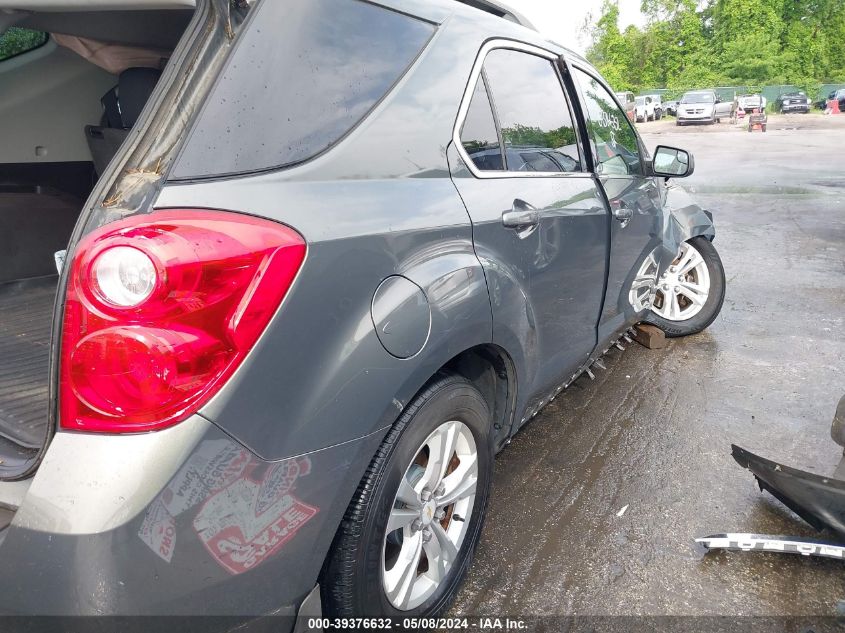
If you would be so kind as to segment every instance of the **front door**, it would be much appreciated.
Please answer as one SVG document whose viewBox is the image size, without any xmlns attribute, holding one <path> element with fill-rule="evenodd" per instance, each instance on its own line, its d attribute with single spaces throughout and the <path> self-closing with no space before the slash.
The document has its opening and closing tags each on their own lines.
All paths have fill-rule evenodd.
<svg viewBox="0 0 845 633">
<path fill-rule="evenodd" d="M 646 176 L 642 148 L 635 130 L 605 84 L 590 72 L 575 65 L 572 72 L 581 93 L 581 102 L 593 151 L 596 175 L 607 197 L 613 218 L 611 222 L 610 257 L 606 297 L 599 324 L 599 343 L 607 342 L 647 311 L 658 268 L 667 264 L 667 254 L 663 253 L 663 222 L 659 186 L 654 178 Z"/>
<path fill-rule="evenodd" d="M 519 393 L 518 411 L 530 410 L 590 357 L 596 343 L 596 327 L 603 297 L 609 215 L 597 184 L 585 167 L 581 144 L 554 55 L 533 47 L 504 43 L 485 46 L 483 68 L 477 68 L 472 79 L 474 91 L 459 120 L 460 144 L 455 143 L 467 170 L 453 169 L 455 182 L 472 219 L 476 252 L 484 266 L 492 304 L 495 341 L 522 358 L 514 358 L 525 389 Z"/>
</svg>

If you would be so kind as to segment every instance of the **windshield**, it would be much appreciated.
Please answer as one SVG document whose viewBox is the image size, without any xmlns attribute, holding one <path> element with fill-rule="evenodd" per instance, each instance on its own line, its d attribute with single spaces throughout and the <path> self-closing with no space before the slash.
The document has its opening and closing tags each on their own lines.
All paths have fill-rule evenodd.
<svg viewBox="0 0 845 633">
<path fill-rule="evenodd" d="M 712 94 L 704 93 L 690 93 L 684 95 L 680 103 L 688 104 L 686 103 L 714 103 L 714 97 Z"/>
</svg>

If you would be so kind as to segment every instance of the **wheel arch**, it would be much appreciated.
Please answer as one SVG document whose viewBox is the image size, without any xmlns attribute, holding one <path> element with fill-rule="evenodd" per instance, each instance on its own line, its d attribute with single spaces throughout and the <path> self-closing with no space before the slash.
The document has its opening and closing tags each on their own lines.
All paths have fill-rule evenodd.
<svg viewBox="0 0 845 633">
<path fill-rule="evenodd" d="M 483 344 L 465 350 L 448 361 L 438 372 L 454 373 L 460 375 L 478 389 L 487 403 L 491 413 L 496 451 L 500 450 L 507 442 L 510 435 L 516 406 L 517 386 L 517 377 L 515 365 L 509 354 L 502 348 L 493 344 Z"/>
</svg>

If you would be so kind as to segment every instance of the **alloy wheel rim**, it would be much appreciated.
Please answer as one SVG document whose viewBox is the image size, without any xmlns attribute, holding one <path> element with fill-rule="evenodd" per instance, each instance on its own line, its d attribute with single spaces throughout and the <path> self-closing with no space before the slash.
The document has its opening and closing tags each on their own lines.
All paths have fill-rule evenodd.
<svg viewBox="0 0 845 633">
<path fill-rule="evenodd" d="M 389 517 L 382 549 L 382 583 L 386 596 L 394 607 L 402 611 L 412 610 L 427 601 L 445 581 L 453 567 L 466 537 L 475 501 L 478 476 L 478 451 L 471 430 L 461 421 L 450 421 L 442 424 L 430 434 L 418 449 L 402 477 Z"/>
<path fill-rule="evenodd" d="M 653 251 L 647 257 L 641 266 L 632 284 L 629 294 L 629 302 L 636 312 L 641 312 L 651 307 L 653 296 L 657 281 L 658 264 Z"/>
<path fill-rule="evenodd" d="M 689 320 L 702 311 L 709 297 L 711 285 L 710 277 L 706 262 L 697 249 L 689 243 L 683 243 L 675 260 L 659 279 L 655 288 L 651 308 L 654 313 L 667 320 L 676 322 Z"/>
</svg>

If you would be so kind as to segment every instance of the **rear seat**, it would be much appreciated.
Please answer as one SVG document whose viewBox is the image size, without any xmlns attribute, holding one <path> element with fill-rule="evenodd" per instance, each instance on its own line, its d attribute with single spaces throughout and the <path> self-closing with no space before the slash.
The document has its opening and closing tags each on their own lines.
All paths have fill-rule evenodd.
<svg viewBox="0 0 845 633">
<path fill-rule="evenodd" d="M 104 95 L 101 100 L 104 109 L 103 126 L 85 126 L 85 132 L 97 175 L 102 174 L 136 122 L 160 77 L 162 71 L 152 68 L 135 67 L 127 69 L 120 73 L 117 85 Z"/>
</svg>

